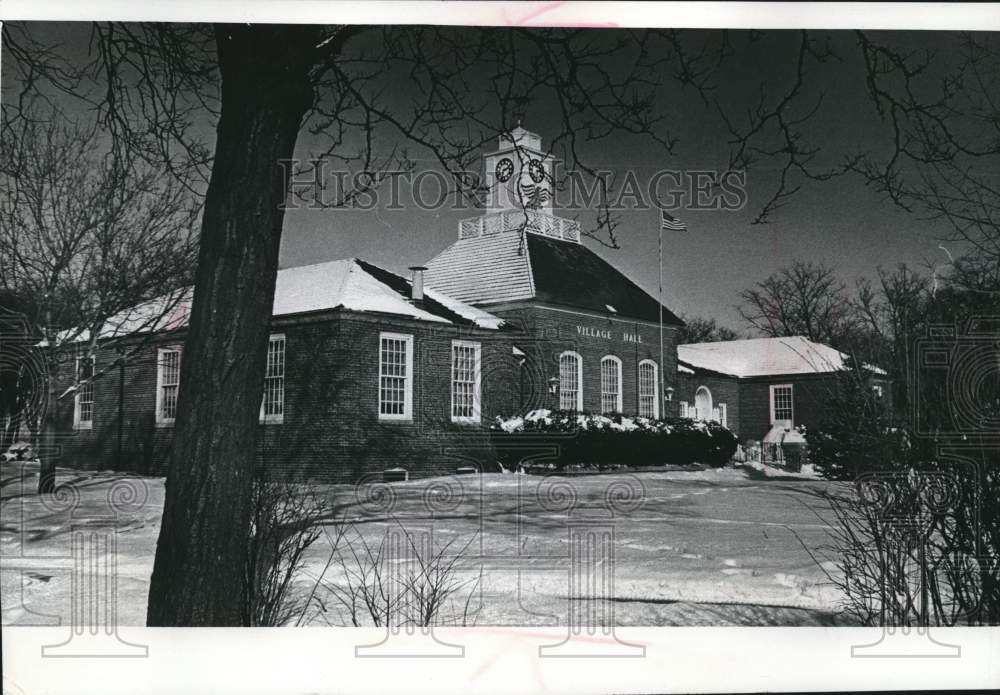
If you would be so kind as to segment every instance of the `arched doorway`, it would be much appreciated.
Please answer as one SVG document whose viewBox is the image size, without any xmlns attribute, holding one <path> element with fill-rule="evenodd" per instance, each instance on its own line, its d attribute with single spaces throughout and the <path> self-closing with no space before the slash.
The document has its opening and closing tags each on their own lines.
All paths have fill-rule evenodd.
<svg viewBox="0 0 1000 695">
<path fill-rule="evenodd" d="M 712 419 L 713 407 L 712 395 L 709 389 L 705 386 L 701 386 L 696 390 L 695 397 L 695 416 L 697 419 L 708 420 Z"/>
</svg>

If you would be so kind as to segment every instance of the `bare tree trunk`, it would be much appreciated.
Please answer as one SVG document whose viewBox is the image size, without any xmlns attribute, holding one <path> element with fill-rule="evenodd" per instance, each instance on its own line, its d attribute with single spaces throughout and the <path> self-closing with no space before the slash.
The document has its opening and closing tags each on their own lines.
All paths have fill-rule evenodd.
<svg viewBox="0 0 1000 695">
<path fill-rule="evenodd" d="M 222 81 L 222 104 L 213 169 L 204 211 L 193 307 L 182 359 L 179 400 L 163 515 L 149 594 L 147 624 L 151 626 L 240 626 L 245 593 L 244 576 L 247 555 L 255 443 L 276 274 L 287 182 L 278 161 L 292 156 L 301 121 L 314 99 L 308 65 L 319 34 L 316 27 L 221 25 L 216 30 Z"/>
<path fill-rule="evenodd" d="M 55 373 L 54 369 L 49 372 L 46 382 L 47 396 L 44 408 L 39 416 L 38 428 L 32 444 L 39 461 L 39 477 L 37 491 L 40 495 L 53 493 L 56 487 L 55 428 L 58 403 L 56 398 Z M 49 350 L 56 343 L 52 333 L 51 308 L 47 296 L 46 303 L 46 315 L 45 338 Z"/>
<path fill-rule="evenodd" d="M 52 494 L 55 490 L 56 469 L 55 446 L 55 437 L 54 414 L 45 413 L 42 417 L 42 421 L 34 448 L 39 460 L 39 469 L 38 494 Z"/>
</svg>

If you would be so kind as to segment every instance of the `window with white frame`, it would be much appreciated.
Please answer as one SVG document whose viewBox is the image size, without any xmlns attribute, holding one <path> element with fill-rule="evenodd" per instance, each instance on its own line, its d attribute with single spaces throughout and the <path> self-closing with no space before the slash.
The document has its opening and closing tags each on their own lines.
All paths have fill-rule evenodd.
<svg viewBox="0 0 1000 695">
<path fill-rule="evenodd" d="M 578 353 L 566 351 L 559 356 L 559 408 L 566 410 L 582 410 L 582 358 Z"/>
<path fill-rule="evenodd" d="M 771 385 L 770 390 L 771 424 L 780 421 L 787 421 L 794 424 L 793 401 L 793 387 L 789 384 Z"/>
<path fill-rule="evenodd" d="M 95 356 L 80 356 L 76 358 L 76 378 L 77 388 L 74 400 L 74 426 L 78 429 L 92 429 L 94 408 L 94 389 L 93 378 L 95 371 Z"/>
<path fill-rule="evenodd" d="M 622 364 L 620 359 L 611 355 L 601 358 L 601 405 L 602 413 L 622 412 L 623 408 L 622 399 Z"/>
<path fill-rule="evenodd" d="M 650 360 L 642 360 L 638 366 L 638 413 L 640 417 L 653 418 L 659 418 L 658 377 L 656 363 Z"/>
<path fill-rule="evenodd" d="M 452 342 L 451 419 L 456 422 L 479 422 L 481 415 L 480 395 L 481 385 L 480 363 L 481 359 L 481 348 L 478 342 L 456 340 Z"/>
<path fill-rule="evenodd" d="M 284 409 L 285 353 L 286 340 L 283 334 L 270 335 L 268 346 L 265 370 L 264 387 L 261 409 L 261 421 L 269 423 L 283 423 Z"/>
<path fill-rule="evenodd" d="M 728 427 L 727 416 L 727 403 L 719 403 L 718 407 L 719 413 L 719 423 L 724 427 Z"/>
<path fill-rule="evenodd" d="M 693 414 L 689 412 L 689 405 L 687 401 L 679 401 L 679 417 L 685 418 L 692 417 Z"/>
<path fill-rule="evenodd" d="M 161 425 L 170 425 L 174 423 L 176 416 L 180 371 L 181 351 L 180 347 L 158 348 L 157 370 L 156 424 Z"/>
<path fill-rule="evenodd" d="M 379 361 L 379 418 L 386 420 L 399 420 L 412 419 L 413 359 L 413 335 L 382 332 L 380 336 Z"/>
</svg>

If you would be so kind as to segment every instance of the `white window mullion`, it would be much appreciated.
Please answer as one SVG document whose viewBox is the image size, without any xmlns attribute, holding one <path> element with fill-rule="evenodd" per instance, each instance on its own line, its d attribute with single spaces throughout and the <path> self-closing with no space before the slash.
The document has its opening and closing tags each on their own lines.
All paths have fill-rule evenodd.
<svg viewBox="0 0 1000 695">
<path fill-rule="evenodd" d="M 481 348 L 478 342 L 456 340 L 452 342 L 451 387 L 451 419 L 455 422 L 479 422 L 481 418 Z"/>
<path fill-rule="evenodd" d="M 379 405 L 378 418 L 385 420 L 410 420 L 413 416 L 413 335 L 383 332 L 380 334 L 379 357 Z"/>
<path fill-rule="evenodd" d="M 270 336 L 268 347 L 265 369 L 264 388 L 261 405 L 260 419 L 263 423 L 279 424 L 283 422 L 284 412 L 285 378 L 285 354 L 286 340 L 284 334 L 275 334 Z"/>
<path fill-rule="evenodd" d="M 659 385 L 657 364 L 650 360 L 644 360 L 639 363 L 638 406 L 638 416 L 655 419 L 659 417 Z"/>
<path fill-rule="evenodd" d="M 770 397 L 771 425 L 779 421 L 786 421 L 794 425 L 794 415 L 793 386 L 789 384 L 770 385 Z"/>
<path fill-rule="evenodd" d="M 74 397 L 74 428 L 83 430 L 92 429 L 94 412 L 94 390 L 93 377 L 96 371 L 96 356 L 78 356 L 75 361 L 76 373 L 76 391 Z"/>
<path fill-rule="evenodd" d="M 160 348 L 157 351 L 156 421 L 157 426 L 170 426 L 175 422 L 179 385 L 181 349 L 177 346 Z"/>
<path fill-rule="evenodd" d="M 559 408 L 565 410 L 582 410 L 582 358 L 578 353 L 567 351 L 559 355 Z"/>
<path fill-rule="evenodd" d="M 622 412 L 623 408 L 622 397 L 622 364 L 619 358 L 609 355 L 601 359 L 601 406 L 602 412 Z"/>
</svg>

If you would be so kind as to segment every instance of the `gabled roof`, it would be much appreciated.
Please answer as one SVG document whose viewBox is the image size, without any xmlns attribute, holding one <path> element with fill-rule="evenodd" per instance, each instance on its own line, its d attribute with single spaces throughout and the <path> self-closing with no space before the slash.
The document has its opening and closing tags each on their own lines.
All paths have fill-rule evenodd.
<svg viewBox="0 0 1000 695">
<path fill-rule="evenodd" d="M 388 314 L 429 322 L 476 326 L 481 328 L 498 329 L 504 324 L 503 320 L 484 311 L 449 297 L 435 290 L 425 288 L 424 299 L 418 303 L 410 299 L 411 280 L 359 259 L 344 259 L 278 270 L 272 316 L 285 316 L 339 308 L 358 312 Z M 120 313 L 106 322 L 101 332 L 100 338 L 118 337 L 130 334 L 176 329 L 187 325 L 193 295 L 192 288 L 188 287 L 144 303 Z M 84 341 L 91 339 L 86 331 L 75 340 Z"/>
<path fill-rule="evenodd" d="M 849 356 L 829 346 L 811 341 L 801 336 L 766 338 L 678 345 L 678 361 L 680 365 L 693 369 L 699 369 L 742 378 L 751 377 L 830 373 L 846 367 Z M 884 370 L 865 364 L 867 370 L 884 375 Z"/>
<path fill-rule="evenodd" d="M 580 243 L 551 238 L 534 233 L 521 233 L 509 231 L 468 239 L 459 239 L 427 263 L 426 283 L 465 302 L 482 305 L 532 299 L 550 304 L 576 308 L 606 314 L 610 311 L 622 317 L 653 322 L 659 321 L 658 301 L 609 263 Z M 666 307 L 662 307 L 663 321 L 671 325 L 683 325 L 682 321 Z"/>
</svg>

